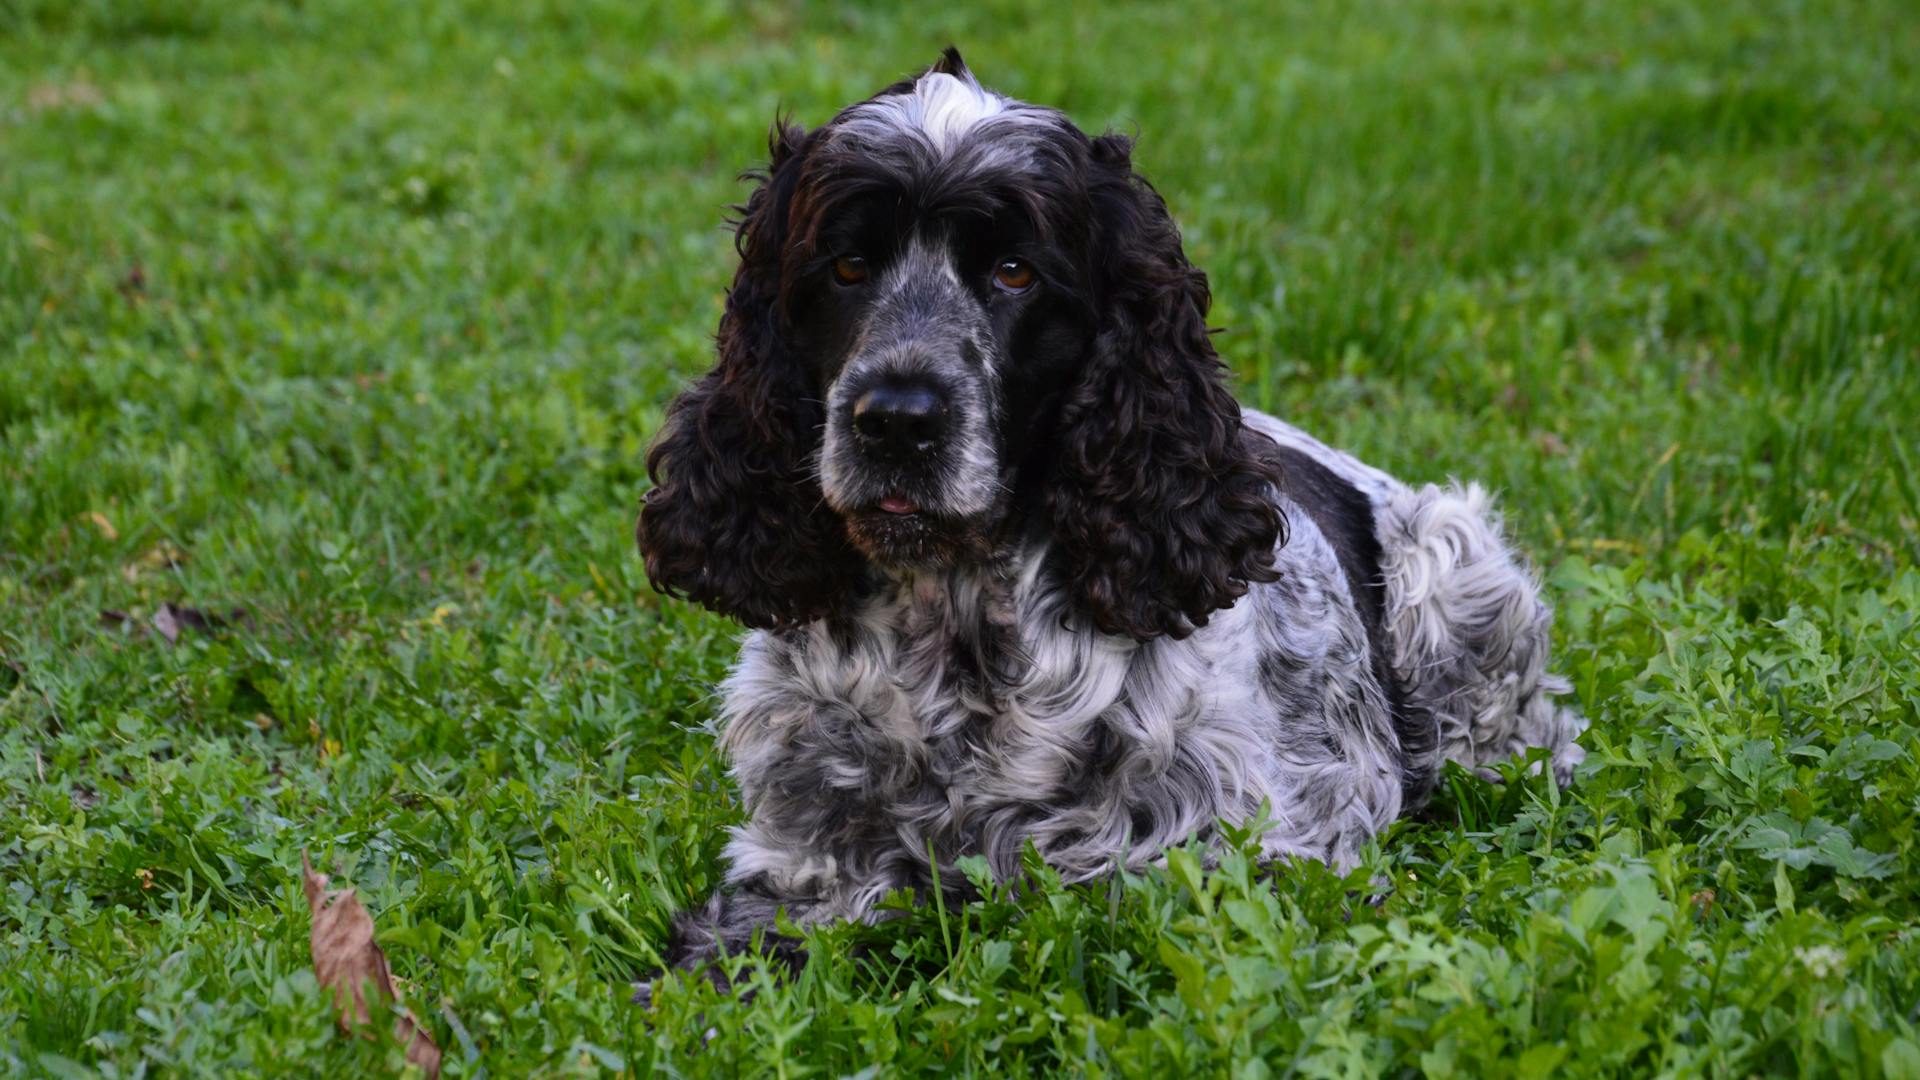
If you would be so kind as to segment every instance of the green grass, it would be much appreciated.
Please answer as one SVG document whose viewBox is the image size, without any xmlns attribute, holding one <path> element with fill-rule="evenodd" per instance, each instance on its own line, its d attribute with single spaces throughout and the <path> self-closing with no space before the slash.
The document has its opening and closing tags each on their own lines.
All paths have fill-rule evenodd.
<svg viewBox="0 0 1920 1080">
<path fill-rule="evenodd" d="M 973 10 L 541 0 L 360 4 L 339 0 L 0 0 L 0 1074 L 351 1074 L 398 1059 L 398 1047 L 340 1037 L 308 969 L 299 851 L 359 888 L 453 1075 L 625 1073 L 1261 1075 L 1920 1074 L 1920 632 L 1920 332 L 1920 16 L 1902 0 L 1838 3 L 1217 3 L 1164 8 L 999 3 Z M 1495 484 L 1558 609 L 1559 659 L 1592 722 L 1589 762 L 1572 790 L 1454 779 L 1426 816 L 1392 828 L 1348 881 L 1313 866 L 1267 872 L 1233 849 L 1215 871 L 1183 852 L 1146 878 L 1066 889 L 1039 870 L 963 909 L 916 909 L 882 928 L 823 931 L 804 975 L 743 1002 L 676 983 L 651 1015 L 626 1005 L 626 982 L 652 966 L 670 914 L 709 892 L 735 805 L 703 725 L 734 628 L 650 593 L 630 542 L 644 447 L 673 389 L 705 365 L 731 255 L 720 217 L 780 105 L 810 123 L 932 57 L 951 39 L 991 85 L 1141 135 L 1140 154 L 1216 282 L 1218 339 L 1249 399 L 1412 479 L 1473 476 Z M 148 618 L 165 602 L 251 612 L 251 624 L 166 642 L 99 613 Z"/>
</svg>

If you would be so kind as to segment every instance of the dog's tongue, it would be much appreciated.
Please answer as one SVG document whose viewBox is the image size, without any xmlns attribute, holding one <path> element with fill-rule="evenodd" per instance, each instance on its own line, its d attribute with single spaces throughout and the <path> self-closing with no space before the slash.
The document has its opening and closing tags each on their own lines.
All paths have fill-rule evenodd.
<svg viewBox="0 0 1920 1080">
<path fill-rule="evenodd" d="M 911 514 L 917 512 L 919 508 L 912 500 L 900 495 L 891 495 L 881 499 L 878 504 L 879 508 L 886 512 L 893 514 Z"/>
</svg>

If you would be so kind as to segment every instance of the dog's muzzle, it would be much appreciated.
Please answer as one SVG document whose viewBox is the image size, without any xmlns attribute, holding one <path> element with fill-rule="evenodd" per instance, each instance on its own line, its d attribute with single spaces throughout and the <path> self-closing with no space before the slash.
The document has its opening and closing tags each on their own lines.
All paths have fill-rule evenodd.
<svg viewBox="0 0 1920 1080">
<path fill-rule="evenodd" d="M 828 429 L 821 456 L 821 482 L 829 503 L 845 520 L 851 540 L 877 562 L 894 565 L 948 565 L 981 554 L 1001 488 L 989 419 L 991 408 L 980 373 L 965 371 L 958 348 L 951 357 L 914 349 L 866 359 L 830 393 Z"/>
<path fill-rule="evenodd" d="M 997 408 L 993 378 L 993 340 L 984 305 L 961 287 L 943 248 L 918 241 L 874 286 L 876 294 L 859 331 L 856 349 L 828 390 L 826 430 L 820 456 L 820 480 L 829 504 L 845 519 L 854 542 L 878 561 L 895 564 L 948 563 L 979 546 L 999 506 L 1002 491 L 995 431 Z"/>
</svg>

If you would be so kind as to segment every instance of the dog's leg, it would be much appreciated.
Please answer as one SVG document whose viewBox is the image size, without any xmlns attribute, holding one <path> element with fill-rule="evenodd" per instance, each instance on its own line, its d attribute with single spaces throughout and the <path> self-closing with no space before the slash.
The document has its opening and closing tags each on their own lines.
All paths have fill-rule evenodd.
<svg viewBox="0 0 1920 1080">
<path fill-rule="evenodd" d="M 715 963 L 723 956 L 751 952 L 757 933 L 764 953 L 788 974 L 796 972 L 805 960 L 805 949 L 799 939 L 779 932 L 775 925 L 777 914 L 784 909 L 791 920 L 802 922 L 813 902 L 805 900 L 779 900 L 746 886 L 717 892 L 705 903 L 675 916 L 671 936 L 663 957 L 670 968 L 701 973 L 722 990 L 730 989 L 724 973 Z M 637 984 L 633 1000 L 636 1004 L 650 1005 L 655 977 Z"/>
</svg>

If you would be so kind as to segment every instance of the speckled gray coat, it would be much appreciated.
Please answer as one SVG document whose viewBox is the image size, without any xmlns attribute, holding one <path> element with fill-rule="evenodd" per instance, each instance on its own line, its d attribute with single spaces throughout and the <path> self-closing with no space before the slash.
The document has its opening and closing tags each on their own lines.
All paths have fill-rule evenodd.
<svg viewBox="0 0 1920 1080">
<path fill-rule="evenodd" d="M 1363 844 L 1427 790 L 1443 758 L 1477 769 L 1534 746 L 1547 748 L 1562 783 L 1581 758 L 1579 715 L 1551 700 L 1568 687 L 1546 669 L 1551 616 L 1530 573 L 1504 541 L 1480 487 L 1410 487 L 1271 418 L 1249 411 L 1248 428 L 1313 461 L 1364 496 L 1373 511 L 1384 597 L 1383 642 L 1371 642 L 1341 564 L 1310 508 L 1277 491 L 1289 537 L 1277 552 L 1278 581 L 1258 586 L 1185 640 L 1132 641 L 1087 627 L 1046 572 L 1043 546 L 1008 552 L 984 572 L 976 568 L 904 577 L 861 609 L 851 634 L 819 622 L 796 631 L 750 633 L 723 693 L 717 731 L 750 813 L 725 850 L 731 888 L 685 924 L 680 964 L 699 964 L 721 946 L 737 948 L 781 906 L 798 922 L 868 918 L 889 889 L 928 885 L 930 855 L 949 872 L 955 856 L 982 854 L 999 875 L 1012 873 L 1028 840 L 1070 882 L 1152 863 L 1167 846 L 1267 812 L 1266 851 L 1351 866 Z M 1377 645 L 1391 671 L 1384 683 L 1371 659 Z"/>
</svg>

